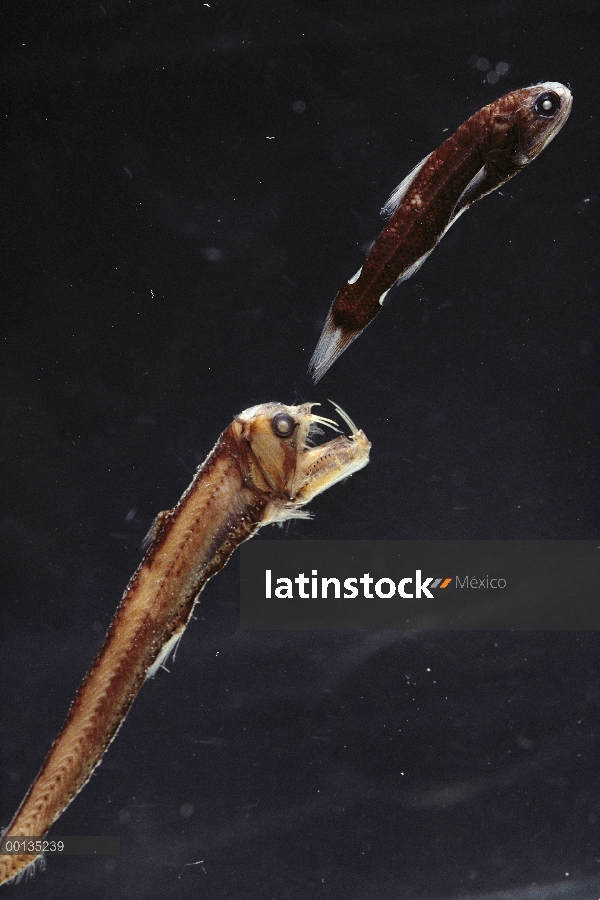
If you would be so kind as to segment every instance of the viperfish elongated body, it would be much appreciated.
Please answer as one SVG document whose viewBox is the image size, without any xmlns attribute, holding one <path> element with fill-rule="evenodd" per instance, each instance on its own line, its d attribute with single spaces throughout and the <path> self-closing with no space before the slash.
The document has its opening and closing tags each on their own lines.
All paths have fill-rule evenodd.
<svg viewBox="0 0 600 900">
<path fill-rule="evenodd" d="M 16 838 L 24 836 L 42 838 L 89 779 L 121 725 L 146 678 L 154 674 L 175 647 L 189 621 L 197 599 L 208 579 L 223 567 L 237 546 L 266 524 L 309 515 L 301 508 L 318 494 L 362 468 L 369 460 L 370 443 L 340 408 L 335 407 L 352 432 L 315 447 L 310 438 L 323 424 L 338 430 L 334 421 L 311 413 L 312 403 L 295 406 L 269 403 L 247 409 L 233 420 L 220 438 L 174 509 L 160 513 L 152 530 L 146 555 L 129 583 L 102 646 L 76 694 L 63 727 L 50 750 L 41 769 L 5 833 Z M 35 862 L 36 854 L 0 855 L 0 884 L 13 879 Z"/>
<path fill-rule="evenodd" d="M 390 219 L 373 245 L 362 267 L 344 286 L 335 298 L 309 368 L 315 381 L 319 380 L 337 358 L 377 315 L 389 290 L 416 272 L 448 229 L 470 205 L 506 182 L 531 162 L 563 126 L 571 110 L 572 96 L 568 88 L 557 82 L 546 82 L 534 86 L 513 91 L 481 109 L 459 127 L 453 135 L 415 167 L 394 191 L 381 212 Z"/>
</svg>

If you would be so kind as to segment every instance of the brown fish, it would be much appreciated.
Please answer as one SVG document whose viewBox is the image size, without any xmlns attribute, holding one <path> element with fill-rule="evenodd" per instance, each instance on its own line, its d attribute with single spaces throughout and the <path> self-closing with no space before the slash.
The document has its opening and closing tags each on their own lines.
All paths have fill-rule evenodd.
<svg viewBox="0 0 600 900">
<path fill-rule="evenodd" d="M 470 205 L 506 182 L 532 161 L 565 124 L 571 109 L 572 95 L 568 88 L 559 83 L 546 82 L 531 87 L 513 91 L 480 110 L 460 126 L 456 132 L 414 168 L 393 192 L 381 213 L 390 220 L 373 245 L 362 267 L 344 286 L 335 299 L 309 367 L 315 382 L 321 378 L 336 359 L 377 315 L 389 290 L 415 273 L 449 228 Z"/>
<path fill-rule="evenodd" d="M 206 581 L 224 566 L 235 548 L 266 524 L 310 515 L 301 508 L 318 494 L 364 467 L 369 461 L 370 442 L 339 407 L 335 409 L 350 428 L 351 437 L 341 436 L 315 447 L 310 437 L 323 425 L 339 430 L 334 421 L 311 413 L 311 402 L 295 407 L 270 402 L 241 412 L 224 432 L 174 509 L 160 513 L 149 536 L 150 544 L 144 558 L 127 587 L 101 649 L 78 690 L 63 727 L 50 750 L 41 769 L 4 836 L 42 838 L 89 779 L 116 734 L 146 678 L 153 676 L 176 648 Z M 40 854 L 0 855 L 0 884 L 19 876 Z"/>
</svg>

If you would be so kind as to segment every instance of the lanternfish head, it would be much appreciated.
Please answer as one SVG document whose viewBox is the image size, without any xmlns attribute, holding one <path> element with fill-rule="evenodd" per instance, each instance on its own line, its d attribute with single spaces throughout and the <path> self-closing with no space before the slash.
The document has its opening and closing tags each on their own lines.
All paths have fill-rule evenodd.
<svg viewBox="0 0 600 900">
<path fill-rule="evenodd" d="M 571 92 L 565 85 L 557 82 L 546 82 L 517 90 L 505 95 L 489 107 L 491 122 L 498 135 L 512 134 L 511 144 L 514 164 L 520 167 L 529 164 L 558 133 L 565 123 L 570 113 L 573 99 Z"/>
</svg>

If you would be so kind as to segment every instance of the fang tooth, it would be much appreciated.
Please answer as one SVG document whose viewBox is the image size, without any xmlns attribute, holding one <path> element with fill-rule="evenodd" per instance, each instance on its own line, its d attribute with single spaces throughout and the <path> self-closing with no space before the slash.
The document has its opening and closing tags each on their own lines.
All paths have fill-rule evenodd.
<svg viewBox="0 0 600 900">
<path fill-rule="evenodd" d="M 338 426 L 338 423 L 331 419 L 325 417 L 313 415 L 311 417 L 311 421 L 324 425 L 339 433 L 341 432 Z"/>
<path fill-rule="evenodd" d="M 350 429 L 353 436 L 359 433 L 359 430 L 355 424 L 347 414 L 333 401 L 329 400 L 329 401 L 334 407 L 336 411 L 340 416 L 346 423 Z"/>
</svg>

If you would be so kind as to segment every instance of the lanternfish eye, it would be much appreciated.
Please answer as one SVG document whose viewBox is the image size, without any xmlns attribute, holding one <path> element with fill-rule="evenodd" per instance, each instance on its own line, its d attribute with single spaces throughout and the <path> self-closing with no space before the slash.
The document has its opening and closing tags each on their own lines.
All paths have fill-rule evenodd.
<svg viewBox="0 0 600 900">
<path fill-rule="evenodd" d="M 561 104 L 559 96 L 553 92 L 543 92 L 536 100 L 534 104 L 534 110 L 540 117 L 547 118 L 553 118 L 560 108 Z"/>
<path fill-rule="evenodd" d="M 280 413 L 273 417 L 271 424 L 273 430 L 276 435 L 283 438 L 288 437 L 292 434 L 296 426 L 296 423 L 290 415 L 286 413 Z"/>
</svg>

